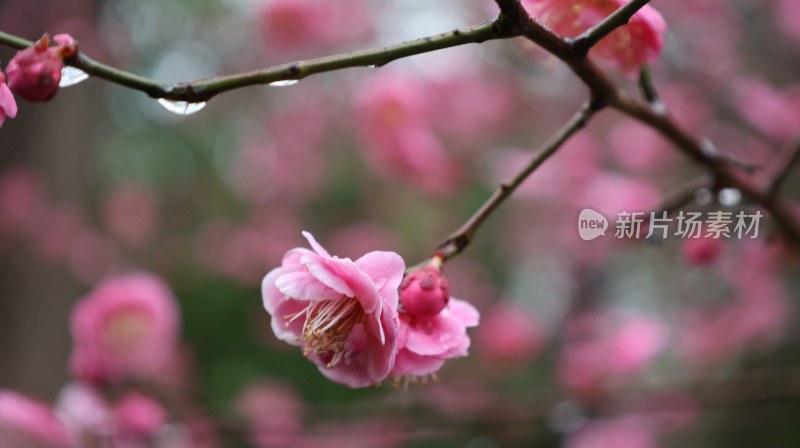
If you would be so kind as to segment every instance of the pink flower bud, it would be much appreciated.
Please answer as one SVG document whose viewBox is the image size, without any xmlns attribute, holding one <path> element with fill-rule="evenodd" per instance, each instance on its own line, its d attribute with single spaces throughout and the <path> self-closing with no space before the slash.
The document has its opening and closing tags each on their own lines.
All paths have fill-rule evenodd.
<svg viewBox="0 0 800 448">
<path fill-rule="evenodd" d="M 15 93 L 27 100 L 33 102 L 44 102 L 49 100 L 57 93 L 59 85 L 63 63 L 61 56 L 62 46 L 49 48 L 49 36 L 45 35 L 32 46 L 18 52 L 9 63 L 6 71 L 8 78 L 8 86 Z"/>
<path fill-rule="evenodd" d="M 428 319 L 437 316 L 447 305 L 450 299 L 450 283 L 435 266 L 427 266 L 411 273 L 402 282 L 400 288 L 400 301 L 406 313 L 418 319 Z"/>
</svg>

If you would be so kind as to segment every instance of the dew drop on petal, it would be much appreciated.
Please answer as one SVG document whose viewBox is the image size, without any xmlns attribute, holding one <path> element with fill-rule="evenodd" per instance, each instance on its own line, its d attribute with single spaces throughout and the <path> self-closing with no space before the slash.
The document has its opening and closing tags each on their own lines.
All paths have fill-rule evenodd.
<svg viewBox="0 0 800 448">
<path fill-rule="evenodd" d="M 285 80 L 281 80 L 269 83 L 268 85 L 270 86 L 279 87 L 284 87 L 291 86 L 296 84 L 300 81 L 299 80 L 293 79 L 289 79 Z"/>
<path fill-rule="evenodd" d="M 85 80 L 89 77 L 89 74 L 77 68 L 69 66 L 63 66 L 61 73 L 61 79 L 59 83 L 59 87 L 63 88 L 72 86 L 77 84 Z"/>
<path fill-rule="evenodd" d="M 718 196 L 718 200 L 721 205 L 729 207 L 738 205 L 742 198 L 742 194 L 738 189 L 732 188 L 724 188 L 719 191 Z"/>
<path fill-rule="evenodd" d="M 156 100 L 168 111 L 180 115 L 190 115 L 200 111 L 206 106 L 207 102 L 197 102 L 175 101 L 164 99 L 163 98 Z"/>
</svg>

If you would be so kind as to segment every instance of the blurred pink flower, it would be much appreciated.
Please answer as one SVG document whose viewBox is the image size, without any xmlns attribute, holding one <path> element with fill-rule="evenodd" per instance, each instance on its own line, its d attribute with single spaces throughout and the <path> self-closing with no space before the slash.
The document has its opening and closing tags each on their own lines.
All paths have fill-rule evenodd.
<svg viewBox="0 0 800 448">
<path fill-rule="evenodd" d="M 8 87 L 19 96 L 31 102 L 44 102 L 50 100 L 58 91 L 63 65 L 61 52 L 62 46 L 49 47 L 50 37 L 46 35 L 29 48 L 18 51 L 8 64 L 6 71 L 8 78 Z"/>
<path fill-rule="evenodd" d="M 800 4 L 794 0 L 774 0 L 774 18 L 779 30 L 783 32 L 786 36 L 796 42 L 800 42 Z"/>
<path fill-rule="evenodd" d="M 403 179 L 411 182 L 432 193 L 443 194 L 452 191 L 457 181 L 458 171 L 455 162 L 447 153 L 438 137 L 431 128 L 428 120 L 431 109 L 429 86 L 418 78 L 389 73 L 368 80 L 362 87 L 356 102 L 359 130 L 367 161 L 377 173 Z"/>
<path fill-rule="evenodd" d="M 113 272 L 119 261 L 118 247 L 113 240 L 105 235 L 86 229 L 77 232 L 69 242 L 68 257 L 68 264 L 73 274 L 79 279 L 88 284 L 94 283 Z"/>
<path fill-rule="evenodd" d="M 157 277 L 144 273 L 107 278 L 75 306 L 71 320 L 71 327 L 74 345 L 70 361 L 71 370 L 76 377 L 92 382 L 112 382 L 131 377 L 154 379 L 175 357 L 180 320 L 175 301 L 168 287 Z"/>
<path fill-rule="evenodd" d="M 64 425 L 47 405 L 12 391 L 0 389 L 0 446 L 11 448 L 25 448 L 30 446 L 61 448 L 74 446 L 74 441 Z"/>
<path fill-rule="evenodd" d="M 6 82 L 6 77 L 0 69 L 0 126 L 2 126 L 6 118 L 14 118 L 18 111 L 15 99 Z"/>
<path fill-rule="evenodd" d="M 369 34 L 371 30 L 368 14 L 367 4 L 362 0 L 338 0 L 334 2 L 316 2 L 312 0 L 264 0 L 260 8 L 260 18 L 266 46 L 273 51 L 287 52 L 333 46 L 345 42 L 361 38 Z"/>
<path fill-rule="evenodd" d="M 110 234 L 128 246 L 136 248 L 140 248 L 149 243 L 155 235 L 158 225 L 158 209 L 156 195 L 145 186 L 129 184 L 117 186 L 106 200 L 103 211 L 103 218 Z"/>
<path fill-rule="evenodd" d="M 268 273 L 262 283 L 263 305 L 272 318 L 272 328 L 277 337 L 293 345 L 301 346 L 306 356 L 319 367 L 322 374 L 334 381 L 353 387 L 364 387 L 378 383 L 387 377 L 394 363 L 397 340 L 397 325 L 398 287 L 402 279 L 405 266 L 402 258 L 394 252 L 371 252 L 354 261 L 331 256 L 308 232 L 303 232 L 314 251 L 301 248 L 292 249 L 285 255 L 281 266 Z"/>
<path fill-rule="evenodd" d="M 480 146 L 491 140 L 494 134 L 512 121 L 515 110 L 518 87 L 510 77 L 501 73 L 479 73 L 477 74 L 461 74 L 433 81 L 432 93 L 435 97 L 432 106 L 434 112 L 431 117 L 436 127 L 441 130 L 451 139 L 474 150 L 481 150 Z"/>
<path fill-rule="evenodd" d="M 36 222 L 37 215 L 46 207 L 46 196 L 44 183 L 39 174 L 25 167 L 16 167 L 5 170 L 0 175 L 0 232 L 7 233 L 27 232 Z"/>
<path fill-rule="evenodd" d="M 663 172 L 670 169 L 679 159 L 678 154 L 671 146 L 657 131 L 634 120 L 624 120 L 614 126 L 609 132 L 608 141 L 619 164 L 627 169 L 635 171 L 649 171 L 654 173 Z"/>
<path fill-rule="evenodd" d="M 708 237 L 702 237 L 700 238 L 690 238 L 684 239 L 681 243 L 681 254 L 683 259 L 687 264 L 696 266 L 712 264 L 719 259 L 725 247 L 725 241 L 720 238 L 716 239 Z"/>
<path fill-rule="evenodd" d="M 653 424 L 649 421 L 641 417 L 634 416 L 605 420 L 595 420 L 590 422 L 566 440 L 564 448 L 656 448 L 658 444 L 657 432 Z"/>
<path fill-rule="evenodd" d="M 795 136 L 800 125 L 800 113 L 795 108 L 789 95 L 768 84 L 756 79 L 745 78 L 739 80 L 734 84 L 733 93 L 733 99 L 735 107 L 744 120 L 752 126 L 770 137 L 783 141 L 788 141 Z"/>
<path fill-rule="evenodd" d="M 540 323 L 537 318 L 528 307 L 511 303 L 495 305 L 486 315 L 476 333 L 476 339 L 481 355 L 494 364 L 517 364 L 532 360 L 543 348 L 545 341 L 545 336 Z"/>
<path fill-rule="evenodd" d="M 630 20 L 627 24 L 615 30 L 600 41 L 590 52 L 595 55 L 616 65 L 621 71 L 631 74 L 635 73 L 643 63 L 653 61 L 658 57 L 663 45 L 663 34 L 667 29 L 666 23 L 660 13 L 649 5 L 644 5 Z M 565 37 L 575 37 L 593 26 L 627 3 L 623 0 L 526 0 L 522 2 L 532 15 L 542 21 L 557 33 Z"/>
<path fill-rule="evenodd" d="M 143 438 L 147 439 L 152 437 L 160 430 L 167 420 L 166 411 L 159 402 L 149 397 L 136 392 L 129 392 L 119 399 L 114 408 L 115 413 L 120 434 L 124 437 Z"/>
<path fill-rule="evenodd" d="M 270 380 L 248 386 L 242 393 L 237 401 L 236 406 L 237 412 L 246 419 L 250 428 L 250 438 L 253 444 L 259 448 L 275 448 L 291 446 L 297 446 L 303 429 L 302 425 L 303 403 L 289 384 L 278 383 Z"/>
<path fill-rule="evenodd" d="M 615 382 L 623 380 L 644 370 L 661 352 L 667 343 L 667 329 L 663 323 L 649 316 L 626 312 L 605 312 L 578 317 L 571 324 L 570 331 L 577 333 L 568 335 L 567 340 L 563 347 L 557 366 L 557 373 L 559 381 L 575 393 L 591 398 L 601 395 Z"/>
<path fill-rule="evenodd" d="M 111 437 L 117 432 L 114 411 L 97 389 L 91 385 L 79 382 L 71 382 L 64 386 L 60 392 L 55 407 L 58 414 L 72 434 L 79 440 L 84 441 L 99 438 Z"/>
</svg>

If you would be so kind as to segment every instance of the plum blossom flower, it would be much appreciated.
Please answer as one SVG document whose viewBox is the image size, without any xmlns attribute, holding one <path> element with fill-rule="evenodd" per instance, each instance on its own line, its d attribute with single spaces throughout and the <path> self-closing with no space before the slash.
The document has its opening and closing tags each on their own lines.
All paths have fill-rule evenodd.
<svg viewBox="0 0 800 448">
<path fill-rule="evenodd" d="M 467 302 L 450 297 L 449 282 L 441 274 L 438 265 L 432 264 L 411 273 L 401 285 L 401 303 L 397 357 L 392 373 L 392 377 L 425 377 L 433 374 L 441 368 L 447 359 L 466 356 L 471 341 L 465 329 L 478 325 L 479 319 L 479 312 Z"/>
<path fill-rule="evenodd" d="M 658 436 L 656 425 L 647 419 L 639 416 L 631 416 L 612 419 L 592 421 L 566 440 L 565 444 L 566 448 L 656 448 L 658 444 Z"/>
<path fill-rule="evenodd" d="M 74 442 L 63 423 L 47 405 L 14 392 L 0 389 L 0 446 L 11 448 L 20 448 L 33 446 L 61 448 L 74 446 Z"/>
<path fill-rule="evenodd" d="M 1 127 L 6 118 L 13 118 L 16 116 L 18 109 L 15 100 L 11 91 L 6 83 L 6 77 L 2 71 L 0 71 L 0 125 Z"/>
<path fill-rule="evenodd" d="M 430 193 L 445 194 L 452 191 L 459 178 L 457 166 L 430 125 L 432 109 L 430 86 L 421 79 L 389 73 L 369 81 L 363 85 L 356 103 L 359 129 L 364 146 L 365 159 L 377 174 L 409 181 Z"/>
<path fill-rule="evenodd" d="M 546 337 L 538 316 L 534 315 L 528 307 L 517 304 L 502 304 L 494 307 L 483 321 L 476 335 L 478 347 L 485 358 L 491 361 L 493 365 L 500 364 L 515 365 L 531 360 L 540 353 L 544 346 Z"/>
<path fill-rule="evenodd" d="M 394 363 L 397 344 L 397 323 L 398 287 L 402 279 L 405 266 L 402 258 L 394 252 L 373 251 L 356 260 L 332 256 L 307 232 L 302 232 L 314 251 L 296 247 L 285 254 L 281 266 L 270 271 L 262 282 L 263 305 L 272 318 L 271 327 L 278 338 L 303 349 L 304 355 L 318 366 L 322 374 L 333 381 L 352 387 L 363 387 L 379 383 L 388 376 Z"/>
<path fill-rule="evenodd" d="M 6 70 L 8 77 L 8 87 L 24 99 L 33 102 L 45 102 L 54 97 L 58 90 L 63 66 L 63 58 L 73 56 L 77 51 L 77 43 L 68 35 L 62 34 L 55 37 L 56 46 L 50 48 L 50 37 L 46 34 L 30 47 L 19 51 L 10 61 Z"/>
<path fill-rule="evenodd" d="M 260 382 L 250 385 L 242 392 L 236 403 L 236 410 L 247 421 L 250 432 L 249 437 L 254 446 L 261 448 L 270 448 L 292 446 L 298 446 L 298 439 L 302 436 L 303 426 L 302 416 L 304 411 L 302 402 L 290 385 L 270 380 Z"/>
<path fill-rule="evenodd" d="M 118 401 L 115 406 L 115 412 L 117 419 L 117 424 L 120 432 L 124 437 L 131 438 L 149 438 L 154 436 L 157 432 L 166 422 L 166 412 L 162 405 L 155 400 L 145 395 L 135 392 L 129 392 Z"/>
<path fill-rule="evenodd" d="M 159 279 L 149 274 L 139 273 L 108 278 L 77 304 L 70 319 L 74 345 L 70 361 L 72 372 L 77 377 L 91 382 L 120 380 L 129 377 L 150 377 L 166 368 L 174 360 L 180 323 L 175 301 L 167 286 Z"/>
<path fill-rule="evenodd" d="M 644 5 L 630 20 L 627 25 L 618 28 L 601 40 L 592 48 L 591 53 L 615 65 L 622 71 L 628 73 L 635 73 L 643 63 L 656 59 L 663 46 L 663 34 L 666 29 L 666 23 L 660 13 L 650 5 Z M 565 37 L 575 37 L 595 25 L 618 9 L 626 4 L 627 0 L 526 0 L 522 2 L 532 15 L 538 18 L 557 33 Z"/>
</svg>

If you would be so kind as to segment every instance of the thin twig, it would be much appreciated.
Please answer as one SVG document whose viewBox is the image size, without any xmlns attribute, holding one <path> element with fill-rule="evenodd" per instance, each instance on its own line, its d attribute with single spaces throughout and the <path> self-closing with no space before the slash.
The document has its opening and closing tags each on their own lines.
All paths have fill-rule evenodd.
<svg viewBox="0 0 800 448">
<path fill-rule="evenodd" d="M 437 253 L 445 261 L 461 253 L 472 241 L 476 232 L 487 218 L 540 166 L 548 159 L 573 135 L 585 126 L 596 111 L 588 102 L 578 111 L 572 117 L 558 132 L 539 149 L 530 162 L 508 181 L 500 185 L 476 212 L 458 229 L 449 236 L 446 241 L 438 246 Z"/>
<path fill-rule="evenodd" d="M 774 177 L 767 190 L 770 196 L 777 196 L 794 168 L 800 163 L 800 140 L 794 144 L 794 145 L 790 152 L 784 158 L 784 159 L 780 165 L 780 170 Z"/>
<path fill-rule="evenodd" d="M 215 77 L 199 80 L 174 84 L 163 83 L 103 64 L 80 52 L 76 56 L 65 61 L 69 65 L 82 70 L 89 74 L 145 93 L 154 98 L 162 98 L 176 101 L 203 102 L 220 93 L 248 86 L 269 84 L 277 81 L 298 80 L 314 74 L 355 67 L 381 66 L 398 59 L 419 54 L 472 43 L 480 43 L 488 40 L 510 38 L 517 35 L 506 26 L 508 22 L 499 18 L 482 24 L 457 29 L 444 33 L 387 46 L 301 61 L 297 61 L 259 70 L 233 75 Z M 31 46 L 34 42 L 0 31 L 0 44 L 19 49 Z"/>
</svg>

